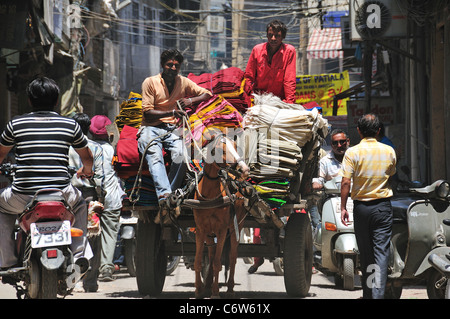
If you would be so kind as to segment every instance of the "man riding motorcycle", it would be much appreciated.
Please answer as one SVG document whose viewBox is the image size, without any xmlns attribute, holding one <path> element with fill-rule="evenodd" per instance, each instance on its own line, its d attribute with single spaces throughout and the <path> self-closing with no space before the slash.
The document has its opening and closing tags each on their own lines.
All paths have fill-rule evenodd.
<svg viewBox="0 0 450 319">
<path fill-rule="evenodd" d="M 78 170 L 77 175 L 83 177 L 92 177 L 93 156 L 87 145 L 87 141 L 78 124 L 72 119 L 64 117 L 54 111 L 59 95 L 59 88 L 54 80 L 44 77 L 38 77 L 29 84 L 26 91 L 33 112 L 15 118 L 10 121 L 0 138 L 0 164 L 14 146 L 17 168 L 12 185 L 0 190 L 0 268 L 4 269 L 14 266 L 17 262 L 15 251 L 14 226 L 17 215 L 23 212 L 25 208 L 37 191 L 46 188 L 54 188 L 61 189 L 67 203 L 72 207 L 76 220 L 73 226 L 82 230 L 86 235 L 87 229 L 87 207 L 81 192 L 71 185 L 68 170 L 68 157 L 69 147 L 73 146 L 80 156 L 84 166 Z M 76 259 L 81 257 L 92 258 L 92 253 L 84 234 L 83 236 L 72 240 L 71 249 Z"/>
</svg>

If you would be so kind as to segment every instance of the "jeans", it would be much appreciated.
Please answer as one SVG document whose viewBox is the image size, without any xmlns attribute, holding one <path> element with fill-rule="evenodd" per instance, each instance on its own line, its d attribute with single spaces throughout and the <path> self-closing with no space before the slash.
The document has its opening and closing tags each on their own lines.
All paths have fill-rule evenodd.
<svg viewBox="0 0 450 319">
<path fill-rule="evenodd" d="M 310 213 L 311 223 L 314 229 L 316 229 L 321 222 L 321 217 L 317 206 L 315 205 L 314 205 L 310 207 Z"/>
<path fill-rule="evenodd" d="M 183 155 L 184 149 L 182 134 L 177 134 L 173 130 L 176 126 L 168 124 L 164 124 L 157 126 L 146 126 L 142 128 L 138 140 L 138 144 L 139 152 L 144 155 L 149 167 L 149 171 L 153 179 L 155 187 L 156 194 L 158 198 L 166 193 L 170 193 L 180 187 L 185 176 L 186 170 L 186 166 Z M 163 156 L 163 148 L 171 154 L 172 162 L 170 166 L 169 174 L 167 174 Z M 153 139 L 153 141 L 145 153 L 145 151 L 148 145 Z"/>
<path fill-rule="evenodd" d="M 391 203 L 389 199 L 383 199 L 364 202 L 354 200 L 354 229 L 360 254 L 360 259 L 362 275 L 363 298 L 370 299 L 383 299 L 386 285 L 390 250 L 390 241 L 392 232 L 393 216 Z"/>
</svg>

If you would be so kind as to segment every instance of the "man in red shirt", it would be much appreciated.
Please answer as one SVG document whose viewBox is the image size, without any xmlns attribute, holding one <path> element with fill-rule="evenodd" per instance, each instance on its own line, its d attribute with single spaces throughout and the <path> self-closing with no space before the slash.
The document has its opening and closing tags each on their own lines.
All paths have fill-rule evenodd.
<svg viewBox="0 0 450 319">
<path fill-rule="evenodd" d="M 273 20 L 268 24 L 266 29 L 268 42 L 256 45 L 252 51 L 248 61 L 244 76 L 246 80 L 251 84 L 253 92 L 258 93 L 271 93 L 287 103 L 295 104 L 296 77 L 296 53 L 295 49 L 292 45 L 283 43 L 284 38 L 286 37 L 287 29 L 284 23 L 278 20 Z M 258 267 L 263 264 L 265 258 L 259 257 L 254 257 L 254 263 L 248 270 L 249 274 L 257 271 Z M 255 228 L 254 232 L 253 241 L 256 244 L 261 244 L 260 228 Z"/>
<path fill-rule="evenodd" d="M 256 45 L 252 51 L 248 61 L 244 76 L 251 86 L 253 92 L 266 92 L 271 93 L 288 103 L 295 103 L 296 75 L 296 52 L 293 46 L 282 42 L 286 36 L 287 29 L 284 23 L 278 20 L 274 20 L 268 24 L 266 29 L 268 41 L 264 43 Z"/>
</svg>

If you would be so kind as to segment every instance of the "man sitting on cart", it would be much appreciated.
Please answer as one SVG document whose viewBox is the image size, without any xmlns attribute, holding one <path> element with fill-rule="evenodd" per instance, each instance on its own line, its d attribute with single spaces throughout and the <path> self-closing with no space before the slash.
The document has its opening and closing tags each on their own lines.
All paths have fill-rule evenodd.
<svg viewBox="0 0 450 319">
<path fill-rule="evenodd" d="M 183 159 L 183 145 L 182 134 L 177 134 L 175 130 L 178 119 L 186 115 L 185 110 L 177 108 L 177 100 L 182 108 L 208 99 L 213 95 L 208 91 L 187 78 L 178 74 L 183 60 L 182 54 L 177 49 L 170 49 L 162 52 L 160 61 L 163 71 L 158 75 L 147 77 L 142 84 L 142 99 L 143 117 L 138 140 L 139 152 L 144 155 L 149 167 L 149 171 L 152 176 L 160 206 L 172 191 L 180 187 L 186 172 L 186 166 Z M 164 164 L 163 148 L 171 154 L 172 163 L 168 175 Z"/>
</svg>

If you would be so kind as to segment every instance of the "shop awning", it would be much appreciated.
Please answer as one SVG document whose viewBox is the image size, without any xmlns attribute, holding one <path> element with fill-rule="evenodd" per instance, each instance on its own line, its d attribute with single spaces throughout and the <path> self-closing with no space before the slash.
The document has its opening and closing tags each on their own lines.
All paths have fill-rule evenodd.
<svg viewBox="0 0 450 319">
<path fill-rule="evenodd" d="M 341 28 L 326 28 L 322 29 L 314 29 L 310 38 L 307 49 L 307 59 L 324 59 L 339 58 L 343 58 L 341 31 Z"/>
</svg>

